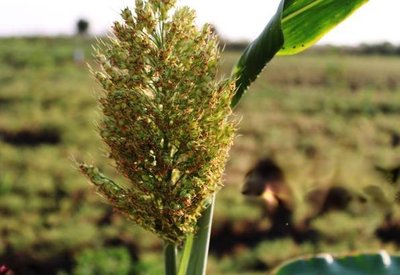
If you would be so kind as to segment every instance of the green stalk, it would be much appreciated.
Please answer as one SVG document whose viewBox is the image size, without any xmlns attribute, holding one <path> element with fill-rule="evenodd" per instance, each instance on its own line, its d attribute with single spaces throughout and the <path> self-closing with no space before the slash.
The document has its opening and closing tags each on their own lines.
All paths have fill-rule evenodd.
<svg viewBox="0 0 400 275">
<path fill-rule="evenodd" d="M 187 236 L 187 237 L 183 251 L 181 261 L 180 259 L 180 264 L 179 268 L 178 275 L 186 275 L 192 248 L 194 236 L 195 235 L 191 234 Z"/>
<path fill-rule="evenodd" d="M 173 243 L 166 242 L 164 248 L 164 254 L 165 270 L 165 274 L 168 275 L 176 275 L 177 273 L 177 264 L 176 266 L 177 258 L 177 249 L 176 245 L 172 244 Z"/>
<path fill-rule="evenodd" d="M 215 201 L 215 193 L 212 197 L 210 206 L 206 209 L 202 216 L 198 221 L 198 231 L 193 241 L 193 245 L 190 256 L 189 264 L 186 275 L 205 275 L 206 270 L 208 253 L 210 240 L 212 221 L 214 207 Z"/>
</svg>

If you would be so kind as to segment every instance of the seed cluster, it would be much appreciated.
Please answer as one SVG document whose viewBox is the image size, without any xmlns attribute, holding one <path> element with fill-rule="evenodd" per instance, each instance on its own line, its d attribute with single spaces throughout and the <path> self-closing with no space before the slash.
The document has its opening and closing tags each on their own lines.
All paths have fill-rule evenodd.
<svg viewBox="0 0 400 275">
<path fill-rule="evenodd" d="M 103 116 L 99 126 L 100 135 L 108 146 L 110 158 L 114 160 L 118 171 L 129 179 L 130 186 L 124 188 L 107 178 L 91 165 L 81 164 L 80 169 L 97 187 L 98 191 L 110 201 L 115 208 L 136 223 L 158 235 L 165 240 L 176 243 L 181 242 L 187 234 L 195 232 L 197 220 L 206 207 L 208 199 L 222 187 L 221 178 L 237 124 L 230 117 L 231 113 L 230 102 L 235 90 L 234 81 L 229 80 L 217 81 L 216 77 L 220 56 L 217 39 L 207 24 L 199 30 L 195 25 L 195 13 L 187 7 L 172 9 L 176 0 L 137 0 L 134 12 L 127 8 L 122 11 L 123 23 L 115 22 L 113 28 L 114 36 L 105 41 L 100 41 L 95 49 L 97 59 L 101 67 L 99 71 L 92 69 L 94 75 L 103 88 L 100 103 Z"/>
</svg>

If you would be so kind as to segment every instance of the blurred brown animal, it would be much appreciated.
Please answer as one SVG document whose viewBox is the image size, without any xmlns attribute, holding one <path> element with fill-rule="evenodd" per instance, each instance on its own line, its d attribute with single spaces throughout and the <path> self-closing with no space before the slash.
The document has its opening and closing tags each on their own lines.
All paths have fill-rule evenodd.
<svg viewBox="0 0 400 275">
<path fill-rule="evenodd" d="M 267 204 L 272 208 L 276 207 L 280 201 L 290 204 L 292 203 L 288 201 L 292 199 L 292 193 L 290 189 L 286 183 L 284 174 L 281 168 L 272 160 L 268 158 L 264 158 L 258 162 L 254 167 L 247 172 L 245 179 L 245 183 L 242 189 L 242 194 L 249 196 L 259 196 L 266 200 Z"/>
<path fill-rule="evenodd" d="M 242 194 L 249 196 L 255 196 L 260 197 L 265 201 L 266 213 L 271 222 L 271 233 L 278 235 L 286 235 L 291 231 L 293 208 L 293 203 L 292 192 L 285 180 L 284 174 L 282 170 L 272 159 L 265 158 L 257 162 L 257 163 L 252 169 L 247 172 L 245 179 L 245 183 L 242 189 Z"/>
<path fill-rule="evenodd" d="M 280 235 L 284 235 L 288 233 L 304 232 L 310 229 L 310 225 L 312 220 L 331 211 L 345 211 L 355 196 L 350 191 L 343 187 L 338 186 L 334 186 L 327 188 L 318 188 L 306 194 L 305 203 L 309 204 L 313 210 L 310 214 L 304 221 L 297 225 L 292 224 L 292 220 L 294 208 L 294 200 L 292 191 L 286 182 L 283 170 L 272 159 L 264 158 L 257 162 L 255 166 L 247 172 L 245 179 L 245 183 L 242 189 L 242 194 L 249 196 L 254 196 L 261 197 L 265 202 L 267 216 L 271 222 L 271 227 L 270 231 Z"/>
</svg>

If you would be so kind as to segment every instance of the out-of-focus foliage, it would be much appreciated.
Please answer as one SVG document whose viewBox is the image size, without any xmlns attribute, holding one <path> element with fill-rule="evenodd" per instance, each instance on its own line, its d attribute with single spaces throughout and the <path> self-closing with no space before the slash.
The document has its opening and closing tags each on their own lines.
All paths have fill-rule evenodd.
<svg viewBox="0 0 400 275">
<path fill-rule="evenodd" d="M 92 249 L 86 250 L 80 253 L 76 260 L 76 266 L 73 272 L 74 275 L 90 275 L 94 274 L 105 275 L 110 275 L 114 274 L 123 275 L 127 275 L 132 273 L 132 265 L 131 258 L 129 252 L 125 248 L 121 247 L 122 248 L 104 248 L 100 250 Z"/>
<path fill-rule="evenodd" d="M 305 55 L 275 59 L 266 73 L 262 75 L 237 110 L 241 117 L 240 134 L 236 139 L 225 174 L 225 187 L 219 194 L 213 226 L 209 274 L 260 274 L 290 258 L 322 251 L 336 253 L 365 249 L 371 250 L 384 248 L 390 251 L 397 249 L 400 232 L 400 212 L 396 204 L 388 208 L 364 192 L 364 187 L 375 185 L 382 188 L 389 201 L 393 202 L 398 186 L 387 184 L 373 166 L 391 167 L 399 164 L 399 149 L 390 148 L 392 135 L 400 130 L 400 59 L 392 57 L 338 55 L 326 52 L 323 58 L 311 52 Z M 19 274 L 54 274 L 62 270 L 71 274 L 78 266 L 90 265 L 90 256 L 82 257 L 84 251 L 103 251 L 106 255 L 108 248 L 125 248 L 125 255 L 129 252 L 132 274 L 160 274 L 162 267 L 161 253 L 162 245 L 154 236 L 133 225 L 111 209 L 82 177 L 71 160 L 73 155 L 77 160 L 93 158 L 103 171 L 120 182 L 125 182 L 115 174 L 100 149 L 103 145 L 95 130 L 98 110 L 93 90 L 95 83 L 88 73 L 85 65 L 73 61 L 74 50 L 79 47 L 89 56 L 89 45 L 93 42 L 63 38 L 29 38 L 25 39 L 4 39 L 0 42 L 0 264 L 6 263 Z M 268 232 L 272 221 L 267 219 L 267 210 L 261 200 L 246 200 L 239 192 L 245 173 L 264 155 L 273 158 L 283 170 L 294 195 L 293 227 L 300 233 L 304 231 L 311 234 L 295 236 L 289 232 L 280 236 L 273 236 Z M 323 214 L 304 225 L 304 219 L 318 212 L 303 198 L 316 187 L 324 189 L 340 185 L 367 199 L 367 204 L 355 198 L 345 210 Z M 223 57 L 224 63 L 221 73 L 228 74 L 239 54 L 228 51 Z"/>
</svg>

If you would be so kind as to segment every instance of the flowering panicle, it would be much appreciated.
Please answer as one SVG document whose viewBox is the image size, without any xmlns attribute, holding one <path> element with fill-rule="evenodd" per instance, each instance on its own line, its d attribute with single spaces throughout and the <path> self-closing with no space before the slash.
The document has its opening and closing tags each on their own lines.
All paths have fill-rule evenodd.
<svg viewBox="0 0 400 275">
<path fill-rule="evenodd" d="M 116 22 L 113 27 L 113 37 L 104 42 L 100 42 L 96 50 L 96 56 L 101 66 L 101 70 L 92 72 L 105 91 L 99 99 L 103 116 L 99 126 L 100 135 L 109 147 L 110 157 L 115 161 L 118 171 L 128 178 L 130 183 L 129 187 L 120 186 L 100 173 L 95 167 L 85 164 L 80 165 L 81 170 L 97 187 L 99 192 L 107 198 L 116 209 L 138 224 L 155 233 L 166 240 L 177 243 L 181 242 L 188 233 L 194 232 L 197 220 L 206 207 L 209 197 L 221 188 L 221 178 L 229 149 L 232 143 L 236 124 L 229 117 L 231 113 L 230 103 L 235 89 L 234 82 L 230 80 L 217 81 L 216 77 L 220 56 L 217 40 L 208 25 L 198 30 L 194 24 L 195 12 L 186 7 L 178 8 L 172 11 L 175 0 L 137 0 L 134 12 L 127 8 L 122 11 L 123 23 Z"/>
</svg>

